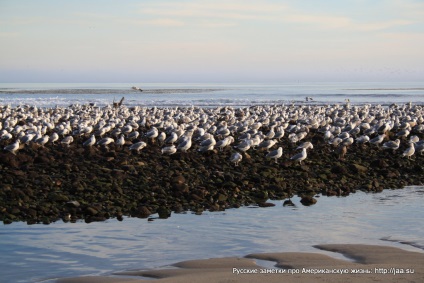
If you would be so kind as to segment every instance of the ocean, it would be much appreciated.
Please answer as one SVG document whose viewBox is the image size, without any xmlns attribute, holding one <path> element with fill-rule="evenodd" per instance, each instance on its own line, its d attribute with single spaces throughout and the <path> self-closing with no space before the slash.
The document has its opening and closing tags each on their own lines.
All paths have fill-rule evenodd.
<svg viewBox="0 0 424 283">
<path fill-rule="evenodd" d="M 308 207 L 300 204 L 299 198 L 293 197 L 294 207 L 284 207 L 282 201 L 272 201 L 275 207 L 263 208 L 252 206 L 218 212 L 206 212 L 201 215 L 195 215 L 189 212 L 180 214 L 173 213 L 169 219 L 149 221 L 136 218 L 125 218 L 122 222 L 112 219 L 103 222 L 86 224 L 85 222 L 69 223 L 56 222 L 49 225 L 18 223 L 0 226 L 0 282 L 51 282 L 58 278 L 87 275 L 103 275 L 129 269 L 159 268 L 179 261 L 215 257 L 244 256 L 250 253 L 295 251 L 322 252 L 313 248 L 315 244 L 338 243 L 355 243 L 389 245 L 422 252 L 424 248 L 423 210 L 424 186 L 415 186 L 374 193 L 358 192 L 347 197 L 317 197 L 318 204 Z M 124 106 L 167 107 L 219 107 L 223 106 L 244 107 L 260 104 L 301 104 L 310 105 L 343 104 L 348 98 L 352 105 L 373 104 L 389 105 L 409 103 L 424 104 L 424 83 L 298 83 L 287 84 L 151 84 L 147 83 L 103 84 L 0 84 L 0 105 L 28 105 L 40 107 L 66 107 L 72 104 L 85 104 L 92 103 L 101 106 L 109 105 L 125 97 Z M 144 91 L 132 90 L 133 86 L 139 87 Z"/>
<path fill-rule="evenodd" d="M 48 84 L 44 83 L 36 84 L 10 84 L 4 83 L 0 84 L 0 104 L 13 106 L 22 105 L 30 105 L 40 107 L 53 107 L 57 106 L 64 107 L 74 104 L 86 104 L 91 103 L 101 106 L 111 104 L 125 97 L 124 105 L 129 106 L 139 105 L 149 107 L 183 107 L 187 106 L 214 107 L 222 106 L 243 107 L 254 105 L 277 105 L 294 103 L 299 104 L 316 104 L 321 105 L 345 103 L 346 99 L 350 100 L 351 104 L 375 104 L 388 105 L 394 103 L 422 103 L 424 99 L 424 82 L 398 83 L 386 82 L 380 83 L 298 83 L 272 84 L 164 84 L 141 83 L 67 84 Z M 132 86 L 138 87 L 144 91 L 133 90 Z"/>
</svg>

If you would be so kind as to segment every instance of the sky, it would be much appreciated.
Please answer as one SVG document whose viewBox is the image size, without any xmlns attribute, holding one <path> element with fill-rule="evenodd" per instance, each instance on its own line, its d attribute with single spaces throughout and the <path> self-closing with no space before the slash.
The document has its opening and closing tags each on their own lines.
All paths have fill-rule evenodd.
<svg viewBox="0 0 424 283">
<path fill-rule="evenodd" d="M 71 1 L 63 0 L 0 0 L 0 82 L 7 83 L 33 82 L 84 83 L 96 82 L 111 83 L 143 82 L 162 83 L 274 83 L 316 81 L 336 82 L 375 81 L 424 81 L 424 0 L 418 0 L 250 0 L 188 0 L 184 1 L 138 0 L 75 0 Z"/>
</svg>

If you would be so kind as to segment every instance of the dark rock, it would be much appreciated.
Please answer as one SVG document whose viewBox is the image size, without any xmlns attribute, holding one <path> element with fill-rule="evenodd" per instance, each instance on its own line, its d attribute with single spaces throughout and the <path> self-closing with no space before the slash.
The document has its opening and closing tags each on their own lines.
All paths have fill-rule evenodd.
<svg viewBox="0 0 424 283">
<path fill-rule="evenodd" d="M 98 214 L 99 212 L 98 210 L 92 207 L 87 207 L 85 210 L 85 214 L 90 215 L 88 216 L 93 216 Z"/>
<path fill-rule="evenodd" d="M 258 206 L 261 207 L 272 207 L 276 205 L 274 203 L 266 202 L 261 202 L 263 203 L 258 203 Z"/>
<path fill-rule="evenodd" d="M 166 219 L 170 217 L 171 215 L 171 210 L 167 209 L 169 208 L 162 206 L 157 209 L 157 212 L 159 216 L 159 218 L 164 219 Z"/>
<path fill-rule="evenodd" d="M 289 198 L 288 200 L 286 200 L 283 202 L 283 206 L 295 206 L 295 205 Z"/>
<path fill-rule="evenodd" d="M 301 198 L 300 202 L 305 206 L 309 206 L 314 204 L 318 201 L 316 199 L 310 196 L 305 196 Z"/>
<path fill-rule="evenodd" d="M 69 201 L 65 204 L 70 207 L 75 207 L 75 208 L 80 206 L 80 203 L 77 201 Z"/>
<path fill-rule="evenodd" d="M 351 170 L 355 173 L 366 173 L 368 170 L 368 168 L 362 165 L 356 164 L 352 164 L 351 166 Z"/>
<path fill-rule="evenodd" d="M 146 206 L 142 206 L 138 208 L 136 216 L 140 218 L 145 218 L 149 217 L 152 213 Z"/>
<path fill-rule="evenodd" d="M 346 167 L 340 165 L 336 165 L 332 167 L 331 172 L 337 174 L 346 174 L 347 172 L 347 171 Z"/>
</svg>

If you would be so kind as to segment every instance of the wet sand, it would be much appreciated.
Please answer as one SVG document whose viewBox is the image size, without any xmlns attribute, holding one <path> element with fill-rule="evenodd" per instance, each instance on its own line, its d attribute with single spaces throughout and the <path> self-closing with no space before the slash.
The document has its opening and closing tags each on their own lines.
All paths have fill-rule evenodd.
<svg viewBox="0 0 424 283">
<path fill-rule="evenodd" d="M 116 273 L 110 276 L 93 276 L 59 279 L 57 283 L 128 282 L 156 282 L 160 283 L 175 282 L 266 282 L 371 282 L 422 282 L 424 278 L 424 253 L 407 251 L 399 248 L 375 245 L 341 244 L 316 245 L 317 253 L 290 252 L 250 254 L 243 258 L 232 257 L 228 258 L 216 258 L 186 261 L 177 263 L 168 269 L 148 270 L 139 270 Z M 265 268 L 256 264 L 255 259 L 275 262 L 275 268 Z M 320 250 L 343 254 L 347 260 L 338 259 L 322 254 Z M 153 281 L 144 277 L 157 278 Z"/>
</svg>

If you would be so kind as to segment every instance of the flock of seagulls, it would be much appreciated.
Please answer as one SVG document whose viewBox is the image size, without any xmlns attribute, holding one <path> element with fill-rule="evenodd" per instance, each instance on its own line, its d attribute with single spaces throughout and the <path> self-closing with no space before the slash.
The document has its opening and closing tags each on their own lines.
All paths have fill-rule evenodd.
<svg viewBox="0 0 424 283">
<path fill-rule="evenodd" d="M 234 166 L 238 166 L 251 150 L 263 151 L 266 158 L 277 163 L 283 156 L 284 136 L 297 150 L 290 158 L 294 163 L 302 164 L 307 158 L 307 152 L 314 148 L 308 137 L 311 131 L 322 135 L 323 139 L 340 158 L 344 158 L 350 146 L 355 143 L 360 146 L 367 145 L 384 150 L 391 150 L 394 155 L 403 144 L 407 144 L 407 148 L 400 156 L 411 159 L 416 153 L 424 154 L 424 129 L 423 106 L 408 104 L 387 106 L 371 105 L 352 106 L 348 100 L 343 105 L 270 105 L 239 108 L 226 107 L 210 108 L 191 107 L 155 108 L 114 106 L 97 107 L 93 105 L 72 105 L 66 108 L 40 108 L 25 105 L 16 107 L 0 106 L 0 142 L 6 151 L 17 154 L 19 150 L 32 143 L 41 147 L 52 146 L 69 147 L 77 139 L 85 147 L 105 147 L 114 146 L 121 149 L 127 146 L 130 151 L 139 152 L 151 144 L 160 145 L 162 155 L 171 155 L 178 152 L 197 151 L 201 154 L 215 150 L 219 153 L 229 147 L 233 151 L 229 160 Z"/>
</svg>

